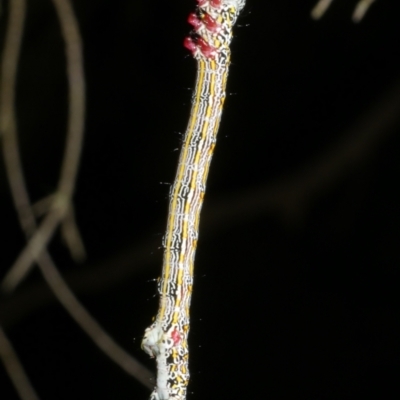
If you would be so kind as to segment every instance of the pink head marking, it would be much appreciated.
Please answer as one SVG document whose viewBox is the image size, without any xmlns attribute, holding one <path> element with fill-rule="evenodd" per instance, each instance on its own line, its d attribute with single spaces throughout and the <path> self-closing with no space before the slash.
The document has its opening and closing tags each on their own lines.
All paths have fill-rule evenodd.
<svg viewBox="0 0 400 400">
<path fill-rule="evenodd" d="M 213 18 L 208 14 L 206 13 L 199 18 L 195 13 L 191 13 L 188 18 L 188 23 L 189 23 L 193 26 L 194 30 L 198 31 L 203 26 L 205 26 L 207 30 L 213 33 L 217 33 L 221 28 L 221 25 Z"/>
<path fill-rule="evenodd" d="M 216 48 L 207 43 L 203 38 L 199 37 L 197 40 L 197 46 L 200 51 L 203 55 L 204 57 L 209 58 L 214 58 L 214 57 L 216 53 Z"/>
<path fill-rule="evenodd" d="M 191 24 L 196 31 L 200 28 L 202 24 L 200 19 L 199 19 L 195 13 L 190 13 L 188 19 L 188 23 Z"/>
<path fill-rule="evenodd" d="M 222 3 L 222 0 L 210 0 L 210 5 L 215 8 L 217 8 L 221 7 Z"/>
<path fill-rule="evenodd" d="M 202 21 L 203 23 L 207 29 L 213 33 L 217 33 L 221 28 L 221 25 L 213 18 L 208 14 L 207 13 L 203 15 Z"/>
<path fill-rule="evenodd" d="M 194 56 L 197 50 L 197 47 L 195 43 L 191 37 L 186 37 L 184 40 L 184 47 L 191 51 Z"/>
<path fill-rule="evenodd" d="M 216 52 L 216 48 L 208 44 L 203 38 L 199 37 L 193 39 L 190 37 L 186 37 L 184 40 L 184 47 L 191 51 L 194 57 L 195 56 L 200 52 L 205 58 L 207 58 L 211 59 L 215 57 Z"/>
<path fill-rule="evenodd" d="M 213 7 L 216 8 L 220 8 L 222 4 L 222 0 L 197 0 L 198 2 L 199 7 L 203 7 L 204 6 L 208 3 Z"/>
</svg>

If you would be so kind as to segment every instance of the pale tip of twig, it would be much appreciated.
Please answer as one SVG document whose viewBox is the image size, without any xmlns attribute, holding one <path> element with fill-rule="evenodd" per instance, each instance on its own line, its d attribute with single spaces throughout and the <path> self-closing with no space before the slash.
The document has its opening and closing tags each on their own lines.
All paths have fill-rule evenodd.
<svg viewBox="0 0 400 400">
<path fill-rule="evenodd" d="M 74 211 L 71 204 L 71 206 L 69 210 L 61 224 L 61 233 L 63 240 L 70 252 L 71 256 L 75 262 L 79 263 L 83 262 L 86 258 L 86 252 L 84 244 L 77 225 L 75 218 Z"/>
<path fill-rule="evenodd" d="M 39 399 L 27 376 L 25 371 L 11 343 L 7 337 L 1 326 L 0 327 L 0 359 L 2 360 L 6 370 L 15 388 L 19 395 L 22 400 L 37 400 Z"/>
<path fill-rule="evenodd" d="M 364 17 L 369 8 L 375 0 L 361 0 L 357 5 L 355 9 L 353 14 L 352 19 L 354 23 L 359 23 Z"/>
<path fill-rule="evenodd" d="M 330 5 L 332 1 L 333 0 L 320 0 L 311 11 L 311 17 L 316 20 L 320 19 L 324 14 Z"/>
</svg>

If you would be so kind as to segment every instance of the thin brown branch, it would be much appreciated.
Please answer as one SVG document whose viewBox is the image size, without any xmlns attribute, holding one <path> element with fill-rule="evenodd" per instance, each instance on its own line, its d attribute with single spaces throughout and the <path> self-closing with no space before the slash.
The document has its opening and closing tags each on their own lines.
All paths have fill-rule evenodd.
<svg viewBox="0 0 400 400">
<path fill-rule="evenodd" d="M 61 235 L 66 246 L 69 249 L 72 259 L 76 262 L 82 263 L 86 258 L 86 252 L 84 244 L 80 233 L 78 227 L 75 216 L 74 208 L 71 202 L 71 204 L 66 215 L 61 223 Z"/>
<path fill-rule="evenodd" d="M 312 10 L 311 13 L 312 18 L 317 19 L 321 18 L 329 7 L 333 0 L 319 0 Z"/>
<path fill-rule="evenodd" d="M 57 193 L 51 205 L 51 209 L 44 219 L 42 223 L 29 240 L 27 245 L 17 259 L 5 276 L 1 284 L 1 288 L 4 293 L 9 293 L 13 291 L 24 278 L 32 266 L 34 261 L 39 257 L 44 250 L 51 239 L 56 229 L 65 218 L 69 216 L 71 206 L 68 205 L 66 197 L 61 197 L 59 193 Z M 83 250 L 83 244 L 81 244 L 80 238 L 74 238 L 81 246 Z M 24 210 L 24 215 L 28 215 L 26 207 Z M 77 230 L 73 232 L 69 231 L 70 235 L 77 232 Z M 70 241 L 68 242 L 71 244 L 77 244 Z M 7 144 L 4 144 L 4 148 L 6 148 Z"/>
<path fill-rule="evenodd" d="M 5 277 L 1 285 L 3 292 L 12 292 L 29 271 L 35 261 L 46 247 L 60 223 L 65 217 L 71 204 L 82 147 L 84 125 L 85 103 L 85 90 L 82 49 L 82 43 L 77 22 L 70 2 L 66 0 L 53 0 L 60 23 L 63 36 L 66 46 L 67 73 L 69 92 L 69 109 L 66 146 L 58 188 L 48 214 L 37 231 L 33 234 L 29 242 Z M 18 206 L 17 210 L 20 214 L 22 209 L 26 208 L 25 202 L 22 208 Z M 14 98 L 8 100 L 5 104 L 14 104 Z M 22 170 L 17 180 L 21 182 Z M 14 67 L 16 69 L 17 58 L 15 58 Z M 15 161 L 11 170 L 15 170 Z M 15 119 L 14 121 L 14 134 L 15 132 Z M 17 193 L 20 197 L 23 193 Z M 14 75 L 13 86 L 15 80 Z"/>
<path fill-rule="evenodd" d="M 149 370 L 123 350 L 102 328 L 80 303 L 72 292 L 68 287 L 62 278 L 48 253 L 44 253 L 39 257 L 40 269 L 47 283 L 60 302 L 76 322 L 88 335 L 103 352 L 119 366 L 145 386 L 152 390 L 154 379 L 153 375 Z"/>
<path fill-rule="evenodd" d="M 21 363 L 20 362 L 16 353 L 1 326 L 0 327 L 0 357 L 9 376 L 13 384 L 15 389 L 19 395 L 22 400 L 39 400 L 39 399 L 26 374 Z"/>
<path fill-rule="evenodd" d="M 150 371 L 122 349 L 103 329 L 98 323 L 79 302 L 76 297 L 63 280 L 49 254 L 47 252 L 40 256 L 38 262 L 39 268 L 56 299 L 60 302 L 71 316 L 88 335 L 102 351 L 130 375 L 135 378 L 148 388 L 152 390 L 153 375 Z M 36 308 L 42 306 L 47 303 L 52 297 L 50 292 L 40 284 L 38 284 L 16 293 L 11 297 L 3 301 L 1 305 L 0 318 L 4 326 L 10 326 L 23 316 L 18 311 L 25 310 L 24 315 L 31 312 Z M 78 285 L 86 283 L 85 277 L 82 282 L 78 281 L 74 282 Z M 93 281 L 92 273 L 89 278 Z M 107 267 L 109 270 L 109 263 Z"/>
<path fill-rule="evenodd" d="M 93 295 L 119 286 L 123 282 L 128 282 L 129 279 L 155 265 L 154 258 L 148 257 L 159 244 L 158 240 L 154 240 L 149 242 L 144 242 L 129 246 L 127 250 L 122 252 L 117 255 L 104 260 L 97 264 L 67 271 L 64 278 L 73 292 L 78 294 Z M 12 296 L 6 297 L 0 302 L 0 319 L 4 327 L 8 329 L 28 315 L 45 306 L 58 300 L 51 293 L 46 283 L 37 281 L 33 283 L 27 283 L 17 291 Z"/>
<path fill-rule="evenodd" d="M 361 21 L 370 7 L 376 0 L 359 0 L 354 11 L 352 16 L 353 22 L 357 23 Z M 330 6 L 333 0 L 319 0 L 312 10 L 311 13 L 312 18 L 316 19 L 320 19 L 325 13 Z"/>
<path fill-rule="evenodd" d="M 74 207 L 72 203 L 71 203 L 65 216 L 61 223 L 61 236 L 67 248 L 69 249 L 71 256 L 75 262 L 83 262 L 86 258 L 86 250 L 80 233 L 78 227 L 75 216 Z M 38 218 L 47 214 L 54 200 L 54 195 L 50 195 L 40 200 L 31 206 L 35 217 Z"/>
<path fill-rule="evenodd" d="M 25 15 L 25 0 L 12 0 L 9 5 L 10 9 L 4 46 L 1 71 L 0 117 L 1 137 L 3 141 L 3 150 L 6 170 L 14 203 L 18 213 L 22 229 L 30 235 L 34 232 L 35 226 L 35 219 L 29 211 L 29 201 L 23 174 L 21 162 L 18 149 L 18 141 L 16 131 L 16 119 L 14 110 L 15 100 L 15 92 L 18 60 L 20 51 Z"/>
<path fill-rule="evenodd" d="M 66 45 L 67 74 L 69 86 L 69 111 L 66 148 L 61 171 L 61 176 L 57 191 L 68 199 L 67 204 L 69 204 L 74 192 L 77 173 L 82 149 L 84 126 L 85 104 L 85 84 L 83 66 L 83 57 L 82 42 L 79 31 L 78 23 L 69 0 L 53 0 L 60 23 L 63 37 Z"/>
<path fill-rule="evenodd" d="M 60 13 L 64 13 L 60 18 L 67 47 L 68 71 L 70 86 L 70 96 L 71 108 L 69 122 L 69 131 L 67 149 L 59 189 L 52 202 L 50 211 L 39 228 L 35 232 L 36 222 L 27 191 L 18 150 L 16 121 L 15 114 L 15 78 L 25 10 L 25 0 L 12 0 L 11 14 L 4 55 L 2 77 L 3 93 L 0 114 L 2 122 L 3 146 L 7 172 L 12 188 L 12 195 L 17 208 L 20 223 L 28 239 L 34 233 L 26 248 L 22 253 L 23 265 L 28 265 L 30 261 L 37 259 L 40 270 L 53 292 L 64 307 L 100 349 L 123 369 L 147 387 L 152 388 L 153 374 L 122 349 L 101 327 L 78 301 L 63 280 L 45 248 L 57 226 L 67 213 L 73 191 L 80 150 L 83 127 L 83 111 L 84 95 L 83 75 L 80 40 L 74 15 L 68 1 L 64 0 L 55 0 L 56 10 Z M 14 285 L 19 282 L 11 281 Z M 6 156 L 13 153 L 13 157 Z M 20 30 L 16 29 L 14 23 Z M 4 96 L 4 86 L 6 90 Z"/>
<path fill-rule="evenodd" d="M 43 252 L 60 222 L 66 213 L 67 209 L 67 205 L 62 205 L 59 207 L 55 206 L 48 214 L 40 226 L 29 240 L 27 245 L 4 277 L 1 283 L 1 290 L 5 293 L 10 294 L 25 277 L 33 264 L 33 261 L 38 259 L 38 258 Z M 6 145 L 4 145 L 4 149 L 6 149 Z"/>
<path fill-rule="evenodd" d="M 370 7 L 375 1 L 376 0 L 360 0 L 358 4 L 357 4 L 352 17 L 353 21 L 353 22 L 357 23 L 361 21 Z"/>
</svg>

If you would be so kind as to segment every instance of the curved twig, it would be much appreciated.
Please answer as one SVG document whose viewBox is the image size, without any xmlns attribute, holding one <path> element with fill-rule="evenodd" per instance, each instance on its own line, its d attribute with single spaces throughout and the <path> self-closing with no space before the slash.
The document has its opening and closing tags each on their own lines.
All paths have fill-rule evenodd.
<svg viewBox="0 0 400 400">
<path fill-rule="evenodd" d="M 360 22 L 370 7 L 376 0 L 359 0 L 353 13 L 352 20 L 356 23 Z M 319 0 L 312 10 L 311 13 L 312 18 L 316 19 L 320 19 L 325 13 L 331 4 L 333 0 Z"/>
<path fill-rule="evenodd" d="M 311 12 L 311 14 L 312 18 L 317 19 L 321 18 L 329 7 L 333 0 L 320 0 L 314 7 Z"/>
<path fill-rule="evenodd" d="M 85 88 L 83 67 L 82 44 L 76 19 L 69 1 L 63 0 L 53 0 L 59 19 L 66 47 L 67 72 L 69 89 L 69 111 L 66 146 L 58 188 L 48 213 L 39 227 L 30 239 L 28 244 L 22 252 L 3 280 L 1 287 L 4 292 L 12 292 L 26 275 L 34 262 L 46 247 L 60 223 L 65 217 L 71 204 L 82 147 L 84 124 L 85 102 Z M 21 214 L 21 210 L 26 208 L 26 203 L 16 209 Z M 33 221 L 26 221 L 25 224 L 31 224 Z M 20 175 L 17 180 L 21 182 Z M 14 193 L 15 199 L 18 193 Z"/>
<path fill-rule="evenodd" d="M 26 4 L 25 0 L 14 0 L 10 2 L 9 20 L 6 33 L 3 54 L 1 72 L 0 118 L 1 136 L 3 143 L 3 154 L 5 162 L 6 173 L 9 179 L 10 188 L 18 214 L 23 231 L 32 236 L 35 229 L 35 220 L 33 215 L 29 212 L 30 204 L 23 175 L 22 166 L 18 149 L 18 144 L 15 111 L 14 113 L 16 78 L 18 61 L 22 39 Z"/>
<path fill-rule="evenodd" d="M 49 255 L 44 249 L 54 230 L 67 212 L 69 202 L 73 192 L 83 127 L 83 75 L 80 40 L 75 19 L 68 0 L 54 0 L 63 28 L 64 36 L 67 46 L 68 71 L 70 86 L 70 99 L 72 103 L 70 114 L 68 147 L 64 161 L 63 171 L 59 186 L 59 190 L 52 204 L 52 208 L 39 229 L 35 233 L 36 223 L 26 186 L 18 150 L 16 121 L 15 114 L 15 79 L 25 11 L 25 0 L 14 0 L 11 4 L 11 15 L 4 55 L 2 74 L 2 84 L 3 88 L 0 114 L 2 123 L 3 141 L 3 148 L 6 164 L 6 168 L 12 190 L 12 195 L 17 208 L 20 223 L 28 239 L 35 232 L 26 249 L 22 254 L 25 263 L 36 258 L 41 272 L 55 295 L 75 320 L 102 351 L 128 373 L 134 377 L 145 386 L 151 388 L 153 377 L 152 373 L 122 349 L 101 327 L 78 301 L 63 280 Z M 15 14 L 18 18 L 15 24 Z M 32 252 L 36 255 L 32 259 Z"/>
<path fill-rule="evenodd" d="M 357 4 L 352 16 L 353 22 L 357 23 L 361 21 L 371 5 L 376 1 L 374 0 L 360 0 L 358 4 Z"/>
<path fill-rule="evenodd" d="M 49 254 L 46 252 L 40 256 L 39 260 L 40 264 L 40 269 L 46 281 L 59 301 L 77 323 L 103 352 L 119 366 L 145 386 L 151 389 L 153 386 L 154 378 L 151 372 L 134 358 L 127 353 L 108 335 L 98 323 L 79 302 L 76 297 L 66 284 L 54 264 Z"/>
<path fill-rule="evenodd" d="M 12 346 L 1 326 L 0 327 L 0 357 L 9 376 L 13 384 L 15 389 L 19 395 L 22 400 L 39 400 L 39 399 L 26 374 L 21 363 L 20 362 L 17 355 Z"/>
</svg>

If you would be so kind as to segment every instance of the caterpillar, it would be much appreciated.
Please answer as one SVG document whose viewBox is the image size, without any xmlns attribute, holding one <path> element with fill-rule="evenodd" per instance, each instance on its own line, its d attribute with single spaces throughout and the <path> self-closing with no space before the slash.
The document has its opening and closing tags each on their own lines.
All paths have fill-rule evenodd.
<svg viewBox="0 0 400 400">
<path fill-rule="evenodd" d="M 230 60 L 230 43 L 232 39 L 232 28 L 245 4 L 245 0 L 197 0 L 198 4 L 196 12 L 189 15 L 188 22 L 193 26 L 193 32 L 184 41 L 184 46 L 191 51 L 197 62 L 197 75 L 190 116 L 181 151 L 175 180 L 171 189 L 167 227 L 163 242 L 164 254 L 162 274 L 158 284 L 159 298 L 159 309 L 154 321 L 145 331 L 141 346 L 144 351 L 157 360 L 157 379 L 156 386 L 150 397 L 151 400 L 185 400 L 189 380 L 188 351 L 189 313 L 193 282 L 193 266 L 198 237 L 199 218 L 204 196 L 209 168 L 215 145 L 226 94 L 226 86 Z"/>
</svg>

